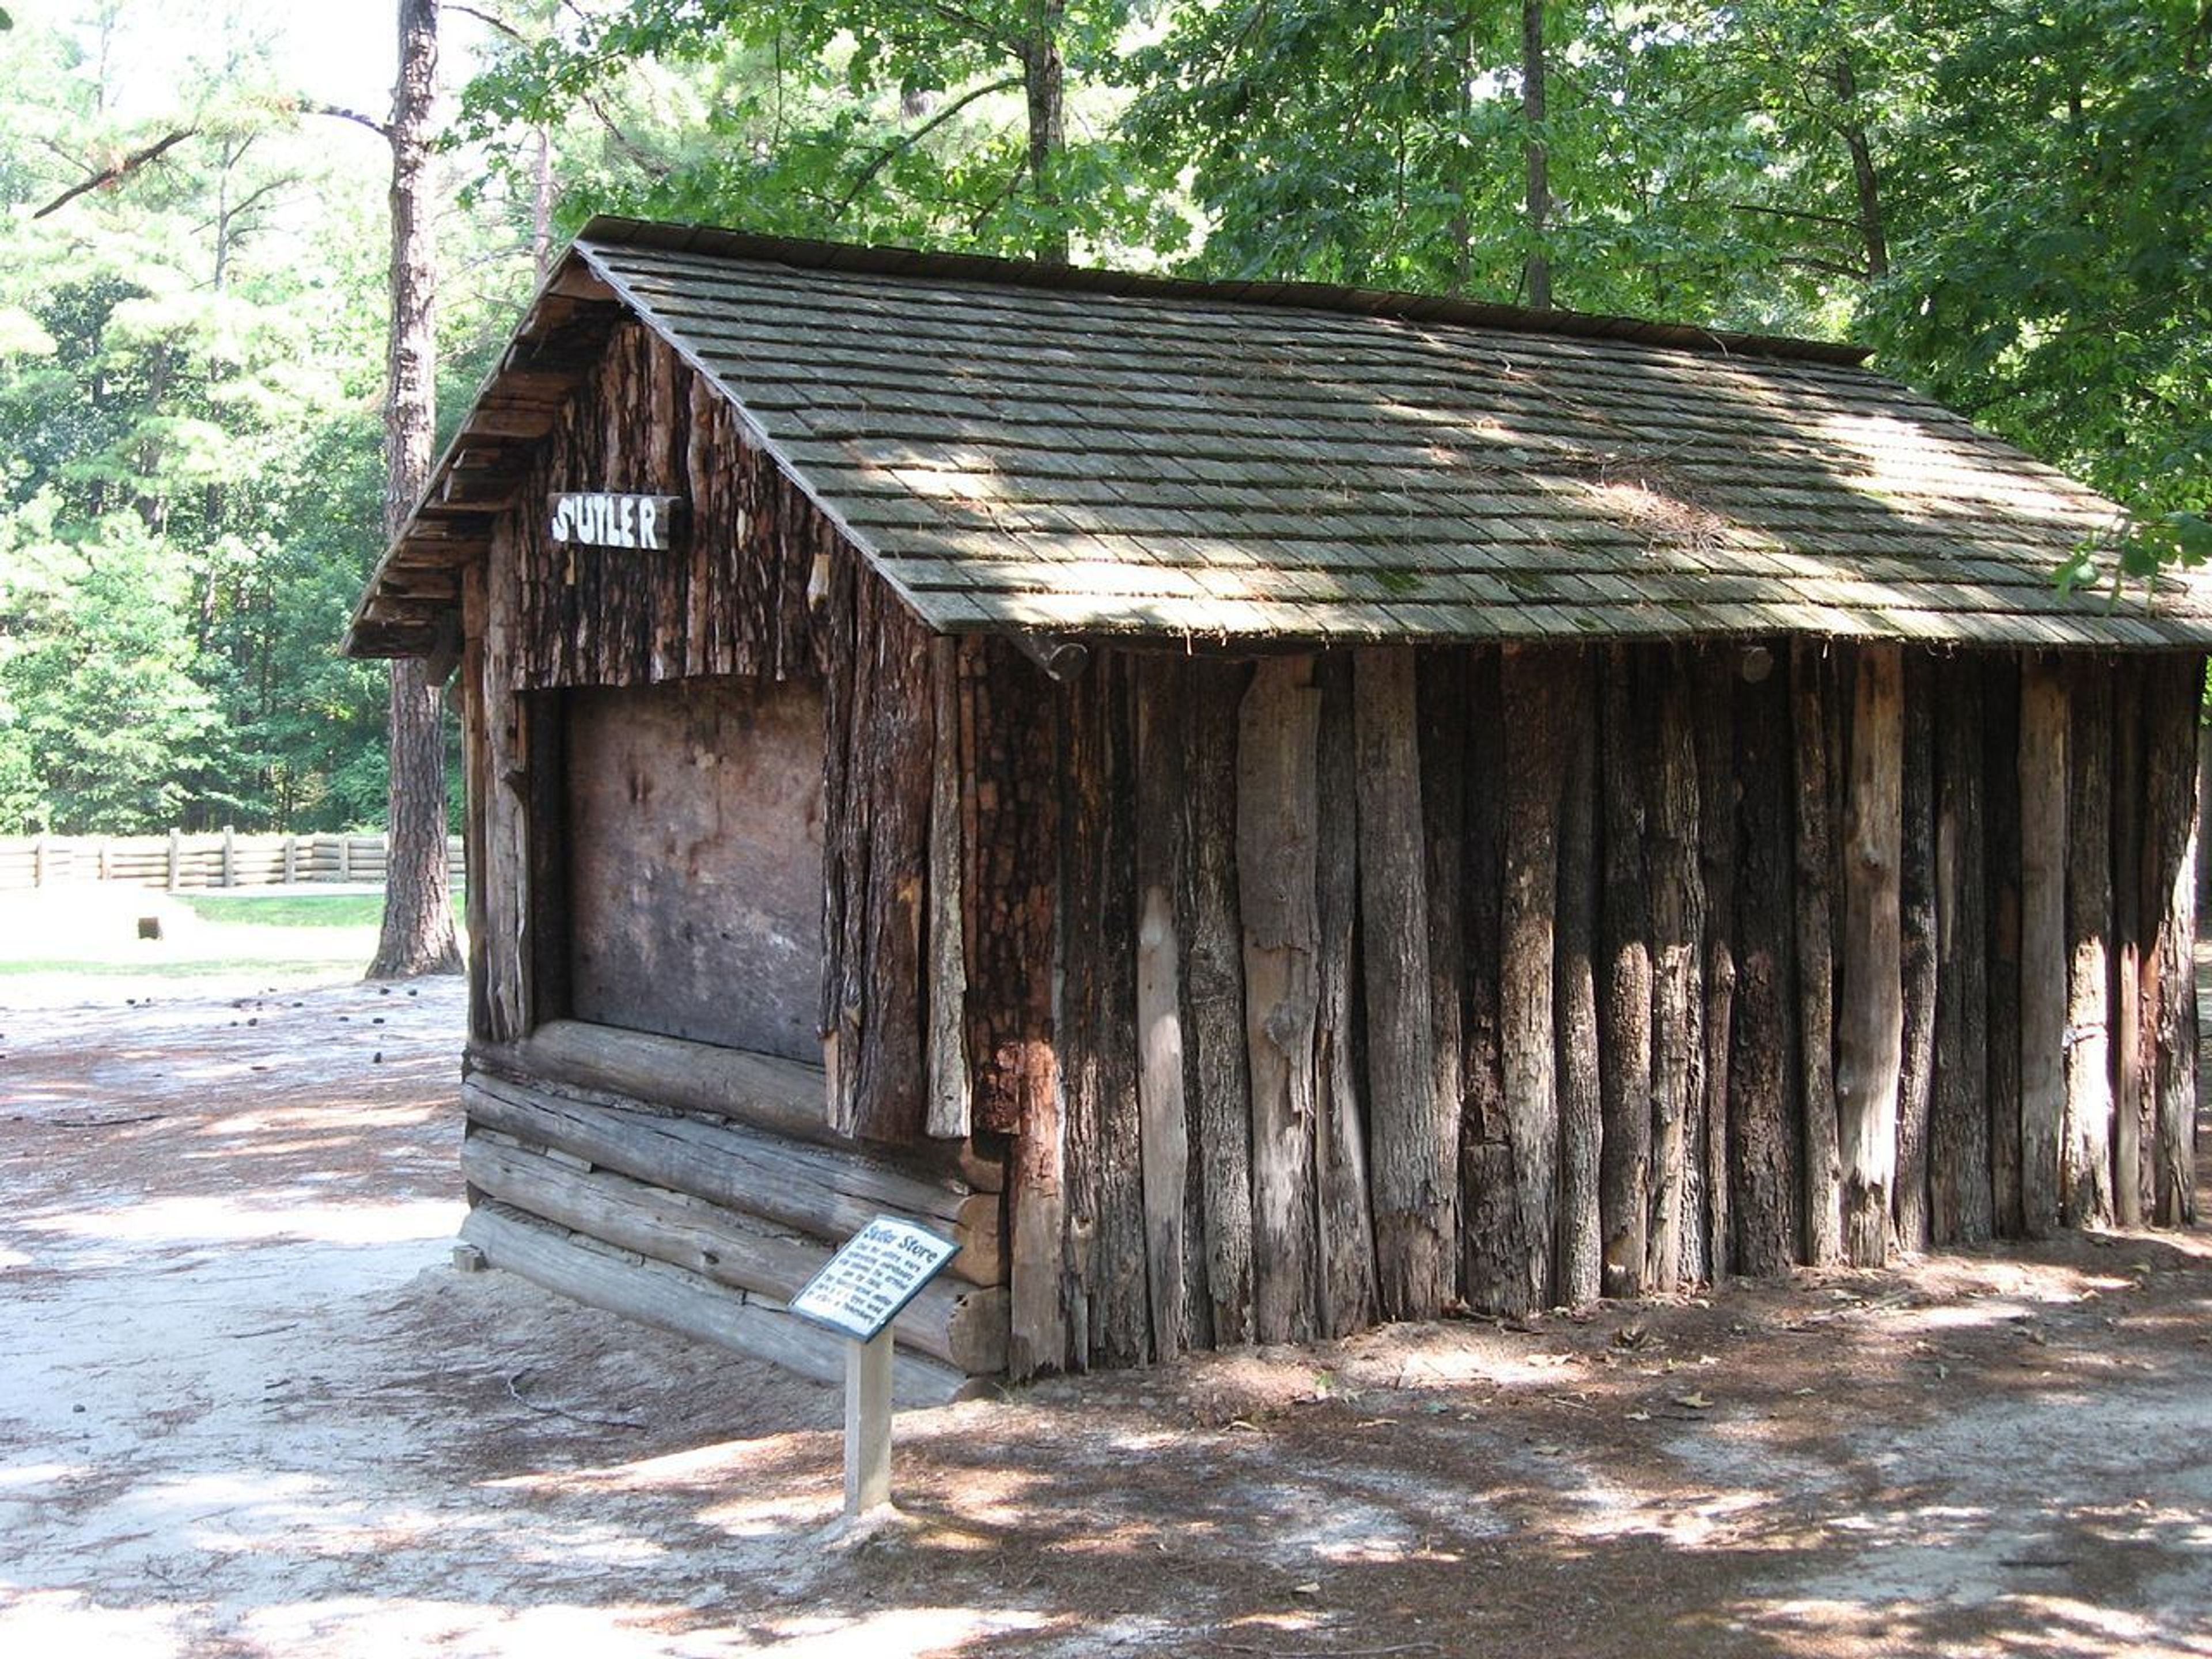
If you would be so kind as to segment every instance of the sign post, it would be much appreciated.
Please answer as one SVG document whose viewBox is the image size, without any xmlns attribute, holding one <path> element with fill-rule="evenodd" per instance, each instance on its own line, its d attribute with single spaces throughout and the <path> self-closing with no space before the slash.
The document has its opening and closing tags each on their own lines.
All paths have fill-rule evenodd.
<svg viewBox="0 0 2212 1659">
<path fill-rule="evenodd" d="M 791 1312 L 846 1337 L 845 1513 L 849 1521 L 890 1504 L 893 1367 L 892 1322 L 907 1304 L 957 1254 L 960 1246 L 909 1222 L 878 1215 L 848 1241 L 788 1304 Z"/>
</svg>

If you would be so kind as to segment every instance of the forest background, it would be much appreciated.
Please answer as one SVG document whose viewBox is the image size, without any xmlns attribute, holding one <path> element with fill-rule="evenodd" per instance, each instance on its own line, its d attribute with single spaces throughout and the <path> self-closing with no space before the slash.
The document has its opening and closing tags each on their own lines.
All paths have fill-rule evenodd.
<svg viewBox="0 0 2212 1659">
<path fill-rule="evenodd" d="M 598 211 L 1219 276 L 1317 279 L 1864 342 L 1899 376 L 2128 504 L 2139 541 L 2115 535 L 2103 556 L 2201 551 L 2212 501 L 2212 0 L 1644 0 L 1616 4 L 1455 0 L 474 0 L 445 5 L 446 142 L 438 173 L 441 413 L 457 419 L 558 241 Z M 304 83 L 294 34 L 315 24 L 276 0 L 17 0 L 0 50 L 0 834 L 216 827 L 313 830 L 380 823 L 386 788 L 384 672 L 339 657 L 337 641 L 380 546 L 390 150 Z"/>
</svg>

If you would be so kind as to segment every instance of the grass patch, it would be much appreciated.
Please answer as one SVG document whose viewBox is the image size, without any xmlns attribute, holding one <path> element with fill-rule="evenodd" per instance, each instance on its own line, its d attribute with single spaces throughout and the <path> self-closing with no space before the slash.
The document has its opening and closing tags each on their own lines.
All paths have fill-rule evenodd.
<svg viewBox="0 0 2212 1659">
<path fill-rule="evenodd" d="M 179 894 L 176 897 L 200 920 L 211 925 L 291 927 L 379 927 L 385 901 L 380 894 L 320 894 L 281 891 L 272 894 L 246 892 Z M 457 926 L 464 917 L 463 896 L 456 892 L 452 902 Z"/>
<path fill-rule="evenodd" d="M 329 975 L 331 958 L 185 957 L 181 959 L 134 961 L 89 961 L 80 958 L 0 960 L 0 980 L 50 975 L 101 979 L 143 979 L 153 974 L 186 978 L 218 972 L 227 975 L 266 977 L 272 981 Z"/>
<path fill-rule="evenodd" d="M 280 888 L 177 894 L 100 883 L 0 895 L 0 982 L 9 988 L 3 1001 L 57 994 L 73 978 L 117 989 L 125 981 L 246 981 L 275 988 L 358 977 L 374 954 L 383 907 L 382 894 Z M 159 927 L 159 938 L 140 936 L 149 921 Z"/>
</svg>

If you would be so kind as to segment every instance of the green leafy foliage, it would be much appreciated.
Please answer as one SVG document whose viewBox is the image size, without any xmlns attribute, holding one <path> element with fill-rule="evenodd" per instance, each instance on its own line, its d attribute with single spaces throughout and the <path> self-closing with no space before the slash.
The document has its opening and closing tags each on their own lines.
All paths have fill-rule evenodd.
<svg viewBox="0 0 2212 1659">
<path fill-rule="evenodd" d="M 1866 339 L 1876 362 L 2103 489 L 2131 511 L 2057 575 L 2126 592 L 2212 556 L 2212 27 L 2202 0 L 2051 0 L 2028 9 L 1948 0 L 1543 0 L 1546 112 L 1526 114 L 1521 9 L 1442 0 L 475 0 L 489 30 L 473 64 L 448 32 L 448 68 L 463 88 L 449 149 L 442 408 L 457 417 L 534 280 L 526 250 L 608 210 L 811 235 L 1167 268 L 1203 276 L 1336 281 L 1514 301 L 1540 253 L 1560 304 L 1729 327 Z M 124 0 L 61 0 L 15 25 L 0 70 L 0 828 L 333 827 L 382 815 L 382 672 L 335 652 L 379 543 L 386 151 L 372 135 L 305 113 L 241 7 L 195 0 L 192 52 L 155 54 Z M 1550 184 L 1540 230 L 1525 207 L 1528 160 L 1540 151 Z"/>
</svg>

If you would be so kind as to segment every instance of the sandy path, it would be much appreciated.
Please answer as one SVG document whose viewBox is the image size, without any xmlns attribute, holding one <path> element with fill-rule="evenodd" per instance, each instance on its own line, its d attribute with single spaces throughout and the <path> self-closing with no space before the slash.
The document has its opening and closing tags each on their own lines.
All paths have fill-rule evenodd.
<svg viewBox="0 0 2212 1659">
<path fill-rule="evenodd" d="M 837 1401 L 825 1391 L 563 1304 L 503 1275 L 453 1269 L 460 987 L 453 981 L 386 994 L 359 986 L 276 994 L 10 1009 L 0 1023 L 0 1656 L 265 1659 L 346 1656 L 776 1656 L 1554 1654 L 1658 1659 L 1855 1654 L 2212 1656 L 2212 1243 L 2200 1232 L 2063 1240 L 2014 1259 L 1943 1256 L 1886 1275 L 1834 1273 L 1510 1329 L 1469 1320 L 1380 1332 L 1343 1344 L 1226 1356 L 902 1417 L 898 1482 L 914 1527 L 856 1553 L 823 1547 L 838 1499 Z"/>
<path fill-rule="evenodd" d="M 558 1495 L 568 1476 L 619 1443 L 625 1459 L 707 1443 L 730 1461 L 834 1416 L 826 1394 L 550 1300 L 501 1275 L 453 1272 L 450 1242 L 463 1212 L 455 1160 L 460 985 L 450 980 L 386 995 L 361 986 L 228 1000 L 10 1010 L 0 1018 L 0 1652 L 13 1656 L 532 1652 L 671 1653 L 669 1615 L 687 1626 L 724 1598 L 723 1576 L 744 1553 L 672 1548 L 697 1531 L 699 1480 L 568 1504 Z M 837 1470 L 817 1468 L 821 1508 Z"/>
</svg>

